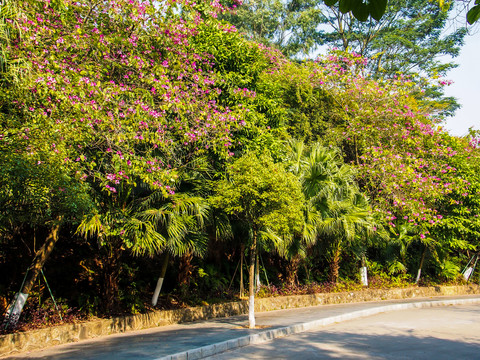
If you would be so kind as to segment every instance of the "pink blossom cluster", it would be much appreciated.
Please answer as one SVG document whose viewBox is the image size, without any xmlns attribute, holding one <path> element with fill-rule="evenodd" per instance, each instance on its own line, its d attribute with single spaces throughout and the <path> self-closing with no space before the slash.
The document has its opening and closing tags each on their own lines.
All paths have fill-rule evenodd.
<svg viewBox="0 0 480 360">
<path fill-rule="evenodd" d="M 158 186 L 180 164 L 178 155 L 208 150 L 225 157 L 231 156 L 232 132 L 245 123 L 242 118 L 244 110 L 223 106 L 219 100 L 223 90 L 216 86 L 218 80 L 214 70 L 214 59 L 208 54 L 195 51 L 192 41 L 201 27 L 208 26 L 205 15 L 196 10 L 196 3 L 189 1 L 164 1 L 153 6 L 150 1 L 134 0 L 110 0 L 91 6 L 82 1 L 69 1 L 66 13 L 60 16 L 49 2 L 44 2 L 42 11 L 37 13 L 25 3 L 24 15 L 19 21 L 24 35 L 13 44 L 10 55 L 14 59 L 29 59 L 24 70 L 30 91 L 25 99 L 16 103 L 17 111 L 34 125 L 20 135 L 31 152 L 40 151 L 40 140 L 59 133 L 61 146 L 50 147 L 52 152 L 58 152 L 62 159 L 89 159 L 78 163 L 91 180 L 105 179 L 105 189 L 113 193 L 121 182 L 136 179 Z M 179 7 L 194 21 L 184 19 L 180 14 L 169 17 L 161 15 Z M 212 1 L 209 8 L 212 14 L 227 9 L 217 1 Z M 216 31 L 231 32 L 234 28 L 220 24 Z M 243 96 L 255 98 L 255 92 L 245 89 Z"/>
<path fill-rule="evenodd" d="M 377 212 L 381 213 L 386 224 L 393 228 L 405 223 L 417 226 L 422 237 L 429 235 L 429 230 L 444 221 L 444 200 L 454 205 L 462 205 L 460 198 L 468 196 L 469 183 L 458 174 L 453 162 L 459 154 L 458 147 L 453 147 L 451 137 L 436 125 L 438 121 L 431 114 L 433 108 L 427 108 L 418 101 L 416 94 L 421 93 L 421 86 L 408 76 L 397 76 L 392 79 L 372 79 L 364 69 L 365 60 L 355 54 L 348 54 L 334 51 L 329 56 L 318 58 L 310 78 L 314 84 L 329 91 L 342 110 L 345 121 L 343 136 L 344 145 L 349 150 L 352 162 L 358 169 L 359 182 L 370 197 Z M 472 140 L 468 146 L 471 150 L 475 144 Z M 456 200 L 448 200 L 451 196 L 455 196 Z M 463 153 L 469 149 L 460 148 Z"/>
</svg>

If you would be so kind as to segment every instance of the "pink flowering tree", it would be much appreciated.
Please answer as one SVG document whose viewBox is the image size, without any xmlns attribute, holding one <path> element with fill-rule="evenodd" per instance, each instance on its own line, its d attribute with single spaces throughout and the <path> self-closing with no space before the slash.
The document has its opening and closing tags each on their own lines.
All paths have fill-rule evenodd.
<svg viewBox="0 0 480 360">
<path fill-rule="evenodd" d="M 66 0 L 54 2 L 25 0 L 19 3 L 19 18 L 5 20 L 18 23 L 18 32 L 6 49 L 9 60 L 17 65 L 16 73 L 4 73 L 5 83 L 1 96 L 2 109 L 1 140 L 2 151 L 16 155 L 5 159 L 11 164 L 20 157 L 30 170 L 24 177 L 31 179 L 42 173 L 50 173 L 70 179 L 72 184 L 84 184 L 83 193 L 93 197 L 97 209 L 89 218 L 100 212 L 113 221 L 108 224 L 110 239 L 118 239 L 111 251 L 119 250 L 128 216 L 107 216 L 108 208 L 126 209 L 132 199 L 132 191 L 140 185 L 167 195 L 173 194 L 179 170 L 198 156 L 213 154 L 222 160 L 231 156 L 232 133 L 242 127 L 241 116 L 243 110 L 229 107 L 221 99 L 222 89 L 217 86 L 213 56 L 200 50 L 193 39 L 209 28 L 218 36 L 229 33 L 231 28 L 215 20 L 216 12 L 226 9 L 217 2 L 206 3 L 111 0 L 99 2 Z M 59 236 L 54 236 L 42 253 L 32 275 L 33 281 L 52 250 Z M 58 190 L 58 182 L 49 181 L 44 177 L 44 192 L 50 195 Z M 58 216 L 54 230 L 62 222 L 71 222 L 72 217 Z M 12 174 L 4 171 L 1 182 L 8 183 Z M 72 193 L 72 187 L 63 186 L 63 190 L 67 199 Z"/>
<path fill-rule="evenodd" d="M 478 134 L 471 132 L 470 136 L 463 138 L 457 138 L 445 136 L 445 140 L 456 153 L 450 160 L 452 165 L 455 169 L 453 180 L 463 179 L 456 186 L 452 186 L 452 191 L 446 196 L 438 200 L 437 207 L 440 220 L 433 225 L 430 231 L 437 238 L 446 245 L 444 249 L 439 250 L 437 255 L 439 262 L 439 274 L 444 278 L 451 279 L 470 259 L 471 253 L 477 249 L 480 236 L 480 184 L 478 180 L 478 173 L 480 169 L 480 155 Z M 455 257 L 462 261 L 461 267 L 455 261 Z"/>
<path fill-rule="evenodd" d="M 329 55 L 319 59 L 313 69 L 312 79 L 318 86 L 328 90 L 334 97 L 343 120 L 343 138 L 341 142 L 346 160 L 356 165 L 358 169 L 358 180 L 373 202 L 374 211 L 378 212 L 394 236 L 399 236 L 398 227 L 402 225 L 410 225 L 415 239 L 424 245 L 419 267 L 421 269 L 426 249 L 434 250 L 442 246 L 442 237 L 432 233 L 433 229 L 441 223 L 444 217 L 442 203 L 454 193 L 460 196 L 467 196 L 468 180 L 458 174 L 456 165 L 469 146 L 459 149 L 451 147 L 452 137 L 442 130 L 435 119 L 435 113 L 443 108 L 422 93 L 422 86 L 410 78 L 399 76 L 395 79 L 379 80 L 372 79 L 364 69 L 366 60 L 355 54 L 333 52 Z"/>
</svg>

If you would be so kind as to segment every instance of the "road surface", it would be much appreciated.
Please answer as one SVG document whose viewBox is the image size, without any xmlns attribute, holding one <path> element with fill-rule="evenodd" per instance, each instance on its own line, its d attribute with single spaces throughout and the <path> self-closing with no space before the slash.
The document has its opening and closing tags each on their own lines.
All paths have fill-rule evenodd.
<svg viewBox="0 0 480 360">
<path fill-rule="evenodd" d="M 209 360 L 276 359 L 410 359 L 438 360 L 443 359 L 480 359 L 480 305 L 461 305 L 444 307 L 404 310 L 381 314 L 327 326 L 320 330 L 293 335 L 257 345 L 253 345 L 222 353 L 208 358 Z"/>
</svg>

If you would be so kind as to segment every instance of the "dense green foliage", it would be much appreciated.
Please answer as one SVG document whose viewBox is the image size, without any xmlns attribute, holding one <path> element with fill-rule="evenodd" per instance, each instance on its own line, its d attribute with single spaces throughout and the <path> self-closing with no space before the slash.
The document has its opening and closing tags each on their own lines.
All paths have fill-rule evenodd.
<svg viewBox="0 0 480 360">
<path fill-rule="evenodd" d="M 302 208 L 304 201 L 298 178 L 284 169 L 281 164 L 275 164 L 268 155 L 257 156 L 248 153 L 227 167 L 227 179 L 218 182 L 216 186 L 216 194 L 211 200 L 213 205 L 223 209 L 227 213 L 237 218 L 251 228 L 254 233 L 265 232 L 271 232 L 279 236 L 294 235 L 302 231 Z"/>
<path fill-rule="evenodd" d="M 427 90 L 439 80 L 405 75 L 378 77 L 378 58 L 369 60 L 358 53 L 334 51 L 313 61 L 295 62 L 265 44 L 246 39 L 218 15 L 230 9 L 220 3 L 120 0 L 97 2 L 65 0 L 45 1 L 23 0 L 3 14 L 0 115 L 0 272 L 10 276 L 0 279 L 0 297 L 6 307 L 22 284 L 22 278 L 34 259 L 36 269 L 43 269 L 65 307 L 78 309 L 80 313 L 105 315 L 146 310 L 160 271 L 169 265 L 159 306 L 170 307 L 212 299 L 234 299 L 239 283 L 236 268 L 243 260 L 246 249 L 250 249 L 250 264 L 276 287 L 302 285 L 315 289 L 342 289 L 342 283 L 358 283 L 360 262 L 367 263 L 375 283 L 404 285 L 413 281 L 419 267 L 424 269 L 421 281 L 461 281 L 460 271 L 477 249 L 480 232 L 479 135 L 473 132 L 466 138 L 453 137 L 441 129 L 439 118 L 446 106 Z M 300 18 L 296 15 L 312 5 L 298 3 L 281 19 L 286 23 Z M 46 296 L 44 285 L 33 277 L 30 288 L 41 299 Z M 290 37 L 293 53 L 301 38 Z M 49 253 L 40 249 L 50 241 Z M 51 243 L 51 232 L 60 233 Z M 295 28 L 303 32 L 300 19 Z"/>
<path fill-rule="evenodd" d="M 226 19 L 234 24 L 249 38 L 266 43 L 270 43 L 289 56 L 312 57 L 322 45 L 356 53 L 370 60 L 367 66 L 370 72 L 378 78 L 391 78 L 400 74 L 413 74 L 428 85 L 424 87 L 429 96 L 434 96 L 437 101 L 441 100 L 444 105 L 443 115 L 451 115 L 459 106 L 454 98 L 444 97 L 443 87 L 431 81 L 447 74 L 449 70 L 458 66 L 449 58 L 454 58 L 458 55 L 466 34 L 466 29 L 461 27 L 452 30 L 449 19 L 457 9 L 454 3 L 446 3 L 441 7 L 429 0 L 419 0 L 411 1 L 401 0 L 379 1 L 386 11 L 381 18 L 374 16 L 368 20 L 364 18 L 360 19 L 357 13 L 346 10 L 345 6 L 368 6 L 378 3 L 373 1 L 367 3 L 351 1 L 341 2 L 339 6 L 331 6 L 331 1 L 292 1 L 282 2 L 269 0 L 256 2 L 245 2 L 232 14 L 227 14 Z"/>
</svg>

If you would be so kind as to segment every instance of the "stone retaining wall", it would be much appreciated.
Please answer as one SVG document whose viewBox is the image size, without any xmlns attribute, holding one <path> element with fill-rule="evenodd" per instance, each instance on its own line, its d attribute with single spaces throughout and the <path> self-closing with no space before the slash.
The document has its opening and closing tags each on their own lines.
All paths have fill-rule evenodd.
<svg viewBox="0 0 480 360">
<path fill-rule="evenodd" d="M 70 324 L 0 336 L 0 356 L 20 352 L 36 350 L 51 346 L 93 338 L 101 336 L 185 322 L 237 315 L 246 313 L 248 309 L 247 301 L 236 302 L 174 310 L 152 312 L 103 320 L 98 320 L 75 324 Z M 376 289 L 351 292 L 288 296 L 256 299 L 255 308 L 258 312 L 329 304 L 335 304 L 423 297 L 464 295 L 471 294 L 480 294 L 480 287 L 475 285 L 461 286 L 416 287 L 401 289 L 380 290 Z"/>
<path fill-rule="evenodd" d="M 396 289 L 369 289 L 361 291 L 305 295 L 288 296 L 257 299 L 255 309 L 257 311 L 266 311 L 330 304 L 336 304 L 371 301 L 391 300 L 409 298 L 416 298 L 436 296 L 449 296 L 475 294 L 480 294 L 480 287 L 476 285 L 468 285 L 466 286 L 446 286 L 424 287 L 415 287 Z"/>
</svg>

